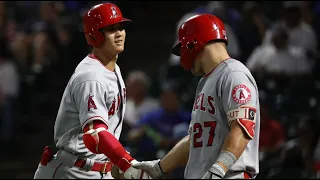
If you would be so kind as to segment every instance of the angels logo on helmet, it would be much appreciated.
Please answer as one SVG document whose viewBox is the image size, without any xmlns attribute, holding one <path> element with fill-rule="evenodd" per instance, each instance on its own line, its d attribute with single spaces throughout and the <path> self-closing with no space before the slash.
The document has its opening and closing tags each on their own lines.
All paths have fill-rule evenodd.
<svg viewBox="0 0 320 180">
<path fill-rule="evenodd" d="M 112 16 L 109 18 L 117 18 L 119 16 L 117 11 L 115 7 L 113 6 L 111 6 Z"/>
</svg>

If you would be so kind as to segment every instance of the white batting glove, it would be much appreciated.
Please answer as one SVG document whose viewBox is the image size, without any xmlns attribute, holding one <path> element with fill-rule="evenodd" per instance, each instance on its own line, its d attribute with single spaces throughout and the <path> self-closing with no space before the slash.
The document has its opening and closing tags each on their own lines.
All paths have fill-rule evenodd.
<svg viewBox="0 0 320 180">
<path fill-rule="evenodd" d="M 223 169 L 221 169 L 219 165 L 214 164 L 206 173 L 201 179 L 222 179 L 224 177 L 225 173 Z"/>
<path fill-rule="evenodd" d="M 223 179 L 217 175 L 212 173 L 213 172 L 207 171 L 206 174 L 200 179 Z"/>
<path fill-rule="evenodd" d="M 135 168 L 132 166 L 130 168 L 125 171 L 123 175 L 124 175 L 125 179 L 151 179 L 151 178 L 145 171 L 141 169 Z M 134 160 L 130 162 L 132 163 L 139 162 L 135 160 Z M 121 174 L 121 171 L 120 172 Z"/>
<path fill-rule="evenodd" d="M 160 162 L 160 159 L 156 160 L 150 161 L 144 161 L 140 162 L 136 161 L 135 162 L 131 162 L 132 167 L 140 169 L 144 171 L 153 179 L 159 179 L 163 177 L 164 175 L 164 174 L 161 169 L 159 162 Z"/>
</svg>

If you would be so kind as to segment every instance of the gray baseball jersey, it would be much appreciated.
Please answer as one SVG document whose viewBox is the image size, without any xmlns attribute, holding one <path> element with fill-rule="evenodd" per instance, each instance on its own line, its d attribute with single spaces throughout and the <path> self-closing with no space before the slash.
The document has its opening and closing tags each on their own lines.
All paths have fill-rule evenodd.
<svg viewBox="0 0 320 180">
<path fill-rule="evenodd" d="M 258 93 L 258 89 L 255 81 L 249 70 L 240 62 L 234 59 L 228 59 L 219 64 L 214 70 L 200 79 L 197 87 L 195 100 L 192 113 L 192 119 L 189 127 L 190 143 L 189 159 L 185 171 L 185 179 L 197 179 L 203 177 L 204 175 L 215 162 L 222 148 L 224 141 L 230 130 L 230 123 L 234 120 L 238 121 L 252 139 L 248 144 L 245 150 L 241 156 L 226 174 L 225 178 L 231 177 L 232 172 L 241 171 L 246 171 L 255 177 L 259 171 L 258 144 L 259 140 L 260 118 L 259 102 Z"/>
<path fill-rule="evenodd" d="M 125 97 L 126 93 L 124 84 L 119 67 L 116 64 L 115 72 L 109 70 L 97 59 L 90 53 L 82 62 L 80 62 L 65 89 L 61 102 L 54 128 L 54 140 L 58 148 L 60 148 L 79 156 L 82 158 L 88 158 L 98 160 L 102 160 L 106 159 L 105 154 L 94 154 L 87 149 L 82 139 L 83 133 L 82 131 L 87 123 L 93 120 L 100 120 L 106 123 L 108 127 L 108 131 L 118 139 L 120 135 L 122 128 L 123 117 L 125 109 Z"/>
<path fill-rule="evenodd" d="M 121 132 L 126 99 L 126 91 L 119 67 L 116 65 L 114 72 L 107 69 L 93 54 L 89 54 L 77 66 L 65 89 L 60 105 L 54 128 L 54 141 L 59 149 L 63 150 L 69 154 L 65 156 L 59 153 L 55 157 L 47 166 L 39 165 L 34 177 L 36 179 L 85 179 L 113 179 L 110 172 L 101 177 L 100 173 L 95 171 L 85 171 L 77 167 L 73 166 L 72 158 L 79 158 L 84 159 L 88 158 L 101 162 L 108 159 L 104 154 L 95 154 L 87 149 L 82 139 L 83 133 L 83 129 L 87 123 L 93 120 L 102 120 L 108 127 L 107 131 L 114 135 L 118 140 Z"/>
</svg>

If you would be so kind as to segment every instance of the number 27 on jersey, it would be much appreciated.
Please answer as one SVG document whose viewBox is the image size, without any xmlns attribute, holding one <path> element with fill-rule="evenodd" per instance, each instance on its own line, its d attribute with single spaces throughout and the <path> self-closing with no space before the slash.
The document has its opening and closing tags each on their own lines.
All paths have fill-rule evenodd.
<svg viewBox="0 0 320 180">
<path fill-rule="evenodd" d="M 217 121 L 210 121 L 208 122 L 204 122 L 203 125 L 203 127 L 201 123 L 196 123 L 194 124 L 192 130 L 193 128 L 193 147 L 196 148 L 202 147 L 205 146 L 212 146 L 213 141 L 215 133 L 214 133 L 216 126 Z M 205 142 L 200 138 L 203 136 L 203 132 L 205 128 L 208 128 L 209 130 L 209 135 L 208 140 L 209 141 Z"/>
</svg>

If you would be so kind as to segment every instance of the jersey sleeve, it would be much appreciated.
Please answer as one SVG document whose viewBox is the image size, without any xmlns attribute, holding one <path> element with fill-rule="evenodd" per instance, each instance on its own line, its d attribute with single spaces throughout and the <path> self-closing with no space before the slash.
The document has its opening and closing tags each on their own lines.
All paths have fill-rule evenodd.
<svg viewBox="0 0 320 180">
<path fill-rule="evenodd" d="M 79 112 L 79 117 L 82 129 L 84 128 L 87 123 L 93 120 L 99 120 L 103 121 L 108 127 L 108 110 L 106 101 L 107 99 L 107 88 L 105 87 L 100 83 L 96 81 L 86 81 L 76 86 L 73 92 L 73 98 L 75 102 L 77 108 Z"/>
<path fill-rule="evenodd" d="M 257 96 L 258 92 L 251 79 L 243 72 L 231 72 L 226 79 L 222 86 L 222 104 L 224 112 L 226 113 L 229 125 L 235 120 L 242 126 L 248 135 L 251 139 L 254 137 L 254 133 L 256 120 L 256 111 L 258 104 Z"/>
</svg>

